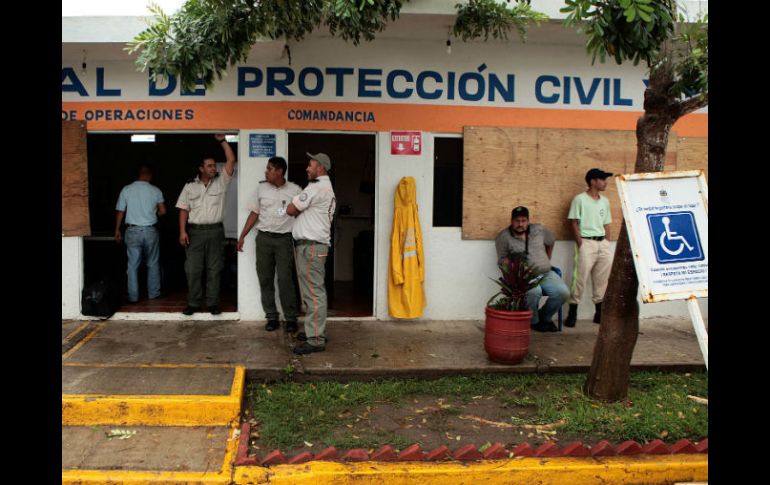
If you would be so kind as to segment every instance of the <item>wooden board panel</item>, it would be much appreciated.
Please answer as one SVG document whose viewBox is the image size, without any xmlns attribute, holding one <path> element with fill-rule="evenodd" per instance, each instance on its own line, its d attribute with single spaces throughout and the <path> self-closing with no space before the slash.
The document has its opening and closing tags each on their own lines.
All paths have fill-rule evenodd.
<svg viewBox="0 0 770 485">
<path fill-rule="evenodd" d="M 62 121 L 62 232 L 64 236 L 90 236 L 90 227 L 88 197 L 88 182 L 86 132 L 86 123 L 81 121 Z"/>
<path fill-rule="evenodd" d="M 707 181 L 708 179 L 708 138 L 699 138 L 694 137 L 690 138 L 679 138 L 679 158 L 677 164 L 677 170 L 704 170 Z"/>
<path fill-rule="evenodd" d="M 554 232 L 558 240 L 572 240 L 567 220 L 570 203 L 575 195 L 587 188 L 584 177 L 589 168 L 597 168 L 614 173 L 633 173 L 636 157 L 636 135 L 631 131 L 523 128 L 466 127 L 464 131 L 463 239 L 493 239 L 499 231 L 510 224 L 510 212 L 513 207 L 523 205 L 529 208 L 531 222 L 543 224 Z M 611 238 L 616 239 L 623 216 L 615 183 L 611 180 L 604 195 L 609 198 L 612 212 Z M 672 133 L 669 140 L 669 154 L 665 167 L 676 167 L 676 135 Z"/>
</svg>

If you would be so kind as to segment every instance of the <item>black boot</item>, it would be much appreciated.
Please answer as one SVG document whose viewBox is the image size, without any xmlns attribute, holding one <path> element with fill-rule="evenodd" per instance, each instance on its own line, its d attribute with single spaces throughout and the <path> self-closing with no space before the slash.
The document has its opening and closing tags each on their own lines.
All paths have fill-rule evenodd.
<svg viewBox="0 0 770 485">
<path fill-rule="evenodd" d="M 593 319 L 593 323 L 599 324 L 601 320 L 601 313 L 602 303 L 601 302 L 595 304 L 595 313 Z"/>
<path fill-rule="evenodd" d="M 577 310 L 578 304 L 569 304 L 569 310 L 568 315 L 566 319 L 563 324 L 564 326 L 571 327 L 575 327 L 576 323 L 577 315 Z"/>
</svg>

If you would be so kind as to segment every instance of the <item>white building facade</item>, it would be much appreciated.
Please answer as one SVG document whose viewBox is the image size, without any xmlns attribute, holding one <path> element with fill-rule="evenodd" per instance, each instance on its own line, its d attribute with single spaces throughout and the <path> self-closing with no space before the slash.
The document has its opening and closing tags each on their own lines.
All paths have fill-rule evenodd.
<svg viewBox="0 0 770 485">
<path fill-rule="evenodd" d="M 290 133 L 367 133 L 375 136 L 373 309 L 371 319 L 389 319 L 387 285 L 394 190 L 402 176 L 412 176 L 416 181 L 426 260 L 425 293 L 427 302 L 423 320 L 482 320 L 484 305 L 496 288 L 490 278 L 498 277 L 493 240 L 464 240 L 462 227 L 433 227 L 435 138 L 462 137 L 464 126 L 484 126 L 633 131 L 641 113 L 646 74 L 643 66 L 592 63 L 579 36 L 561 25 L 560 2 L 532 2 L 534 7 L 555 18 L 530 31 L 528 41 L 462 42 L 451 37 L 451 53 L 447 52 L 448 31 L 454 20 L 454 2 L 413 1 L 405 5 L 400 19 L 370 43 L 353 46 L 319 31 L 301 43 L 290 43 L 291 65 L 284 54 L 284 42 L 258 42 L 247 61 L 232 68 L 213 88 L 182 93 L 172 78 L 153 83 L 147 73 L 138 72 L 132 57 L 123 52 L 124 45 L 146 26 L 139 17 L 62 17 L 62 120 L 85 120 L 90 133 L 210 133 L 224 131 L 238 136 L 237 226 L 240 231 L 248 215 L 246 203 L 262 176 L 267 157 L 254 154 L 253 140 L 274 139 L 276 155 L 287 157 Z M 83 285 L 83 237 L 62 237 L 62 319 L 80 319 L 80 296 Z M 238 311 L 228 317 L 246 320 L 262 320 L 253 238 L 248 239 L 244 252 L 238 254 Z M 681 119 L 672 129 L 678 137 L 707 138 L 708 113 L 704 110 Z M 393 154 L 392 134 L 400 132 L 418 132 L 422 141 L 419 155 Z M 641 305 L 641 317 L 688 315 L 684 301 Z M 563 270 L 566 279 L 572 274 L 574 242 L 561 238 L 554 249 L 553 262 Z M 579 318 L 591 318 L 590 290 L 581 304 Z M 177 319 L 182 315 L 142 314 L 142 319 Z M 687 2 L 702 9 L 706 2 Z M 700 305 L 707 317 L 707 300 Z M 166 200 L 169 210 L 177 202 Z"/>
</svg>

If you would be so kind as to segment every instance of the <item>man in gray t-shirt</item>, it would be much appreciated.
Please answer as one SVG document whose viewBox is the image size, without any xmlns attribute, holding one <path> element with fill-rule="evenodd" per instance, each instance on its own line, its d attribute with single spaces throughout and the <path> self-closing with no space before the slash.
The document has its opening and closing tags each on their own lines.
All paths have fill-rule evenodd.
<svg viewBox="0 0 770 485">
<path fill-rule="evenodd" d="M 555 242 L 555 238 L 552 232 L 540 224 L 529 224 L 529 212 L 526 207 L 520 206 L 513 209 L 511 215 L 511 225 L 499 232 L 495 239 L 495 245 L 498 263 L 507 255 L 511 253 L 526 253 L 530 264 L 540 281 L 539 285 L 529 291 L 527 295 L 527 301 L 529 306 L 533 311 L 531 323 L 533 330 L 545 332 L 559 330 L 551 319 L 554 315 L 570 296 L 569 290 L 560 277 L 551 268 L 550 259 Z M 548 297 L 544 306 L 538 311 L 539 300 L 543 295 Z"/>
</svg>

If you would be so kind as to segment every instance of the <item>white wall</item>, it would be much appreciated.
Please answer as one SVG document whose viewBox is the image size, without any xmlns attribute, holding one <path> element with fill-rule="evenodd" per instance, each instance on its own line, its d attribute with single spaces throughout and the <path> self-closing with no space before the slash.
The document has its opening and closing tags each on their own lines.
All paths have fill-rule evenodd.
<svg viewBox="0 0 770 485">
<path fill-rule="evenodd" d="M 489 278 L 497 279 L 499 271 L 495 263 L 496 255 L 493 240 L 462 240 L 460 228 L 432 227 L 433 199 L 433 134 L 423 132 L 423 154 L 419 156 L 398 156 L 390 154 L 390 133 L 382 132 L 378 139 L 377 189 L 376 252 L 375 257 L 377 264 L 376 288 L 377 302 L 375 315 L 379 319 L 388 319 L 387 288 L 390 240 L 393 217 L 393 198 L 395 189 L 402 176 L 412 176 L 416 180 L 418 205 L 423 236 L 426 265 L 425 290 L 427 305 L 422 319 L 435 320 L 483 319 L 485 302 L 496 292 L 497 285 Z M 640 317 L 668 316 L 689 317 L 685 301 L 646 304 L 642 304 L 640 299 Z M 568 286 L 572 275 L 574 243 L 570 241 L 557 241 L 552 258 L 554 266 L 560 267 Z M 591 319 L 594 311 L 589 283 L 579 307 L 578 318 Z M 704 318 L 708 318 L 708 299 L 702 299 L 700 305 Z M 532 213 L 532 221 L 537 222 L 537 215 Z"/>
<path fill-rule="evenodd" d="M 238 228 L 237 232 L 239 237 L 250 211 L 246 207 L 251 199 L 255 194 L 259 181 L 265 180 L 264 174 L 268 157 L 249 157 L 249 135 L 256 133 L 276 135 L 276 156 L 280 156 L 288 160 L 288 136 L 286 132 L 281 130 L 244 130 L 240 132 L 239 143 L 238 163 L 240 174 L 238 181 Z M 265 318 L 264 312 L 261 303 L 261 295 L 258 278 L 256 272 L 256 247 L 255 242 L 256 228 L 252 228 L 251 232 L 246 236 L 243 251 L 238 254 L 238 310 L 241 320 L 261 320 Z M 278 291 L 275 297 L 278 301 Z M 280 301 L 277 302 L 280 311 Z"/>
<path fill-rule="evenodd" d="M 77 319 L 80 315 L 80 297 L 83 286 L 83 237 L 62 237 L 62 308 L 61 319 Z"/>
</svg>

